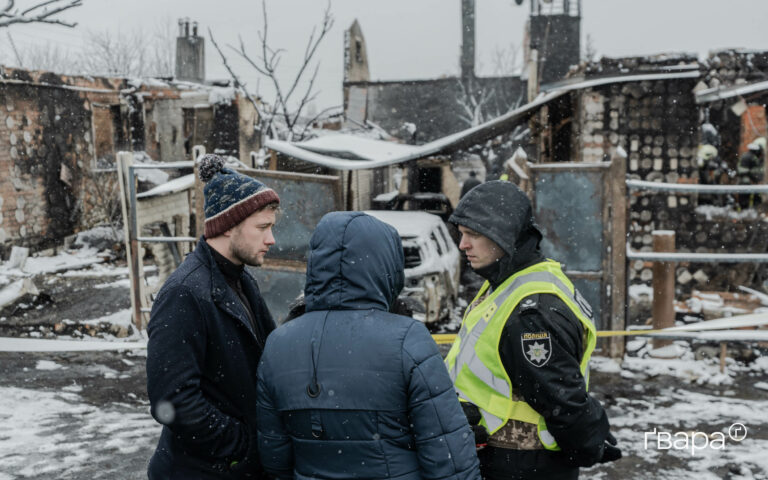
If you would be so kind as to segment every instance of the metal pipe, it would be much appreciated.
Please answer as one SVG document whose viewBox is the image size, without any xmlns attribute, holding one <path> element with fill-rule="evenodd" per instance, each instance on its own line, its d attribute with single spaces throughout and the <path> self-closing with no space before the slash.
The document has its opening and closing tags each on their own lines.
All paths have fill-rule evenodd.
<svg viewBox="0 0 768 480">
<path fill-rule="evenodd" d="M 631 260 L 656 261 L 667 262 L 717 263 L 768 263 L 768 254 L 746 253 L 672 253 L 650 252 L 639 252 L 631 250 L 628 244 L 627 248 L 626 259 Z"/>
<path fill-rule="evenodd" d="M 643 181 L 639 180 L 626 180 L 626 185 L 629 190 L 643 190 L 688 193 L 716 194 L 737 193 L 768 193 L 768 185 L 763 184 L 753 185 L 711 185 L 689 184 L 679 184 Z"/>
<path fill-rule="evenodd" d="M 159 164 L 133 164 L 131 168 L 136 170 L 157 169 L 173 169 L 190 168 L 194 167 L 194 161 L 183 161 L 181 162 L 171 162 Z"/>
<path fill-rule="evenodd" d="M 194 237 L 188 237 L 159 236 L 155 237 L 138 237 L 137 241 L 144 242 L 164 243 L 187 242 L 196 242 L 198 239 Z"/>
</svg>

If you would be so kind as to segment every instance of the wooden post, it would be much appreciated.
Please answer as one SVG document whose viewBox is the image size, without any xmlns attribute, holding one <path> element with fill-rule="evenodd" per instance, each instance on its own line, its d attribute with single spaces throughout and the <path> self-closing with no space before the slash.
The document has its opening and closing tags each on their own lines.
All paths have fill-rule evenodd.
<svg viewBox="0 0 768 480">
<path fill-rule="evenodd" d="M 627 305 L 627 271 L 626 248 L 627 214 L 627 190 L 625 181 L 626 173 L 626 159 L 620 155 L 614 155 L 610 169 L 606 175 L 608 183 L 607 190 L 610 196 L 610 216 L 611 236 L 609 240 L 611 247 L 608 261 L 609 265 L 608 270 L 611 274 L 609 282 L 611 286 L 610 305 L 610 330 L 622 330 L 626 329 Z M 620 359 L 624 357 L 626 337 L 611 337 L 608 342 L 610 357 Z"/>
<path fill-rule="evenodd" d="M 721 342 L 720 345 L 721 350 L 720 353 L 720 373 L 724 373 L 727 354 L 727 342 Z"/>
<path fill-rule="evenodd" d="M 674 326 L 674 295 L 675 291 L 674 262 L 657 262 L 653 263 L 653 302 L 652 307 L 653 329 L 661 329 Z M 675 252 L 675 231 L 652 231 L 654 252 Z M 672 340 L 654 339 L 653 344 L 655 349 L 672 343 Z"/>
<path fill-rule="evenodd" d="M 274 150 L 270 150 L 270 157 L 268 169 L 274 171 L 278 170 L 277 169 L 277 154 Z"/>
<path fill-rule="evenodd" d="M 118 182 L 120 187 L 123 222 L 126 253 L 126 259 L 128 267 L 130 283 L 130 293 L 133 322 L 138 330 L 142 330 L 142 307 L 141 284 L 143 274 L 139 260 L 140 255 L 137 237 L 138 233 L 134 227 L 135 211 L 136 205 L 130 205 L 130 196 L 131 186 L 129 182 L 136 182 L 129 173 L 129 168 L 133 161 L 133 154 L 129 152 L 118 152 L 117 159 Z"/>
<path fill-rule="evenodd" d="M 203 184 L 199 176 L 198 159 L 205 154 L 205 147 L 201 145 L 197 145 L 193 147 L 193 159 L 195 162 L 194 170 L 195 180 L 195 230 L 196 235 L 198 238 L 204 233 L 204 222 L 205 218 L 204 207 L 204 199 Z"/>
</svg>

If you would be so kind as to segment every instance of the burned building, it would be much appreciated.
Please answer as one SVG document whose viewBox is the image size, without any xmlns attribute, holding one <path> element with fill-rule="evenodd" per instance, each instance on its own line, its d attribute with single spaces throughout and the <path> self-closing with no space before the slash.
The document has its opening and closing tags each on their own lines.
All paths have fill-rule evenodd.
<svg viewBox="0 0 768 480">
<path fill-rule="evenodd" d="M 534 92 L 538 91 L 538 85 L 555 82 L 563 79 L 571 67 L 580 63 L 580 41 L 581 1 L 577 0 L 530 1 L 530 16 L 524 42 L 526 64 L 533 54 L 537 59 L 523 74 L 483 77 L 476 75 L 475 28 L 475 0 L 461 0 L 462 38 L 460 53 L 460 72 L 458 76 L 429 79 L 414 79 L 398 81 L 372 81 L 368 74 L 368 59 L 361 27 L 356 20 L 346 33 L 344 89 L 344 113 L 349 122 L 364 126 L 368 121 L 383 128 L 392 136 L 411 144 L 426 143 L 483 123 L 513 110 L 529 101 L 528 85 L 532 78 L 535 83 Z"/>
<path fill-rule="evenodd" d="M 365 125 L 368 121 L 380 126 L 393 136 L 413 144 L 425 143 L 459 131 L 505 113 L 516 106 L 525 103 L 525 83 L 519 76 L 479 77 L 475 76 L 474 0 L 462 0 L 462 43 L 460 55 L 461 74 L 455 77 L 394 81 L 372 81 L 368 75 L 369 60 L 364 49 L 358 48 L 366 44 L 357 20 L 346 33 L 344 92 L 344 108 L 346 119 L 354 124 Z M 358 68 L 364 64 L 366 69 Z"/>
<path fill-rule="evenodd" d="M 699 183 L 699 167 L 697 160 L 702 124 L 709 123 L 719 130 L 721 158 L 734 172 L 739 155 L 754 138 L 767 135 L 765 120 L 768 66 L 765 52 L 716 52 L 703 62 L 691 55 L 667 55 L 603 60 L 583 67 L 576 80 L 582 86 L 568 96 L 543 107 L 533 122 L 531 150 L 539 162 L 597 162 L 622 158 L 615 153 L 626 152 L 627 179 L 676 184 Z M 765 222 L 758 211 L 740 211 L 731 195 L 719 195 L 716 203 L 709 194 L 633 191 L 628 195 L 627 222 L 627 242 L 631 251 L 652 251 L 653 230 L 676 230 L 676 249 L 680 252 L 713 253 L 762 253 L 768 250 Z M 745 264 L 723 268 L 717 264 L 680 262 L 676 266 L 677 288 L 733 289 L 740 285 L 759 285 L 767 274 L 760 265 Z M 646 283 L 652 279 L 652 262 L 636 260 L 628 264 L 628 277 L 631 283 Z M 725 171 L 721 183 L 736 183 Z"/>
<path fill-rule="evenodd" d="M 122 150 L 140 152 L 146 158 L 163 162 L 190 159 L 192 145 L 204 145 L 208 151 L 230 155 L 250 163 L 250 152 L 258 149 L 260 140 L 254 128 L 258 118 L 254 107 L 233 88 L 151 79 L 135 79 L 72 76 L 3 67 L 0 73 L 0 185 L 0 253 L 4 254 L 13 244 L 34 247 L 52 246 L 78 230 L 109 219 L 99 213 L 104 204 L 116 198 L 115 154 Z"/>
</svg>

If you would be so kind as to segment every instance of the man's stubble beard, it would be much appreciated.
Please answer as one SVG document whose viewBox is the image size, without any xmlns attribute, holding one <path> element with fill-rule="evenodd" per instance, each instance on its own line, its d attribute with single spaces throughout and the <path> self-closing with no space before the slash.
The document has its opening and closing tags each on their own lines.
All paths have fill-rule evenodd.
<svg viewBox="0 0 768 480">
<path fill-rule="evenodd" d="M 230 250 L 233 257 L 244 264 L 253 267 L 258 267 L 262 265 L 263 261 L 256 256 L 251 257 L 248 252 L 244 249 L 240 248 L 239 244 L 238 239 L 233 238 L 230 244 Z"/>
</svg>

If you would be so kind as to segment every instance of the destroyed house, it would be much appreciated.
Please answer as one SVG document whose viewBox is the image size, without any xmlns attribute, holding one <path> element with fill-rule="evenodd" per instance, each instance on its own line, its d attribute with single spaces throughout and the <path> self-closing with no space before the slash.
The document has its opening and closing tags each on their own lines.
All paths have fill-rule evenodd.
<svg viewBox="0 0 768 480">
<path fill-rule="evenodd" d="M 676 230 L 678 252 L 766 252 L 764 216 L 756 210 L 741 213 L 727 208 L 714 209 L 693 193 L 626 192 L 625 179 L 681 184 L 698 182 L 697 149 L 705 116 L 722 131 L 724 157 L 731 166 L 750 139 L 765 134 L 766 82 L 757 80 L 768 71 L 761 52 L 722 52 L 703 62 L 689 56 L 668 56 L 620 61 L 607 59 L 587 67 L 572 78 L 545 88 L 536 100 L 482 124 L 400 152 L 351 158 L 331 149 L 324 152 L 306 145 L 270 140 L 266 144 L 282 161 L 272 165 L 301 165 L 309 169 L 323 168 L 367 178 L 362 172 L 388 168 L 391 176 L 389 188 L 399 184 L 398 192 L 419 192 L 403 180 L 422 162 L 433 162 L 454 178 L 452 182 L 435 182 L 434 190 L 443 193 L 454 202 L 464 176 L 462 160 L 473 159 L 489 180 L 505 173 L 518 182 L 524 180 L 533 199 L 538 220 L 548 239 L 543 246 L 546 254 L 565 261 L 569 274 L 597 311 L 599 328 L 624 328 L 626 287 L 632 283 L 648 283 L 652 276 L 652 261 L 626 261 L 625 250 L 650 251 L 654 229 Z M 678 262 L 676 273 L 679 288 L 733 289 L 737 284 L 754 285 L 763 279 L 762 267 L 756 264 L 722 265 Z M 725 55 L 745 67 L 725 81 L 721 70 L 711 66 Z M 368 196 L 347 207 L 364 208 L 386 189 L 369 186 L 357 191 Z M 744 102 L 746 108 L 733 110 L 731 105 Z M 521 145 L 525 154 L 514 155 Z M 324 142 L 332 144 L 332 134 Z"/>
<path fill-rule="evenodd" d="M 507 72 L 509 66 L 495 66 L 504 73 L 486 77 L 476 73 L 475 0 L 461 0 L 461 37 L 459 74 L 430 79 L 411 79 L 391 81 L 375 81 L 370 78 L 366 42 L 360 25 L 356 20 L 345 33 L 343 100 L 345 116 L 349 124 L 361 126 L 372 124 L 382 128 L 390 135 L 410 144 L 423 144 L 442 138 L 503 115 L 527 103 L 529 83 L 546 84 L 562 80 L 572 66 L 579 64 L 580 46 L 581 0 L 531 0 L 529 20 L 522 43 L 524 51 L 523 73 Z"/>
<path fill-rule="evenodd" d="M 231 87 L 155 79 L 135 79 L 74 76 L 4 67 L 0 71 L 0 229 L 0 253 L 5 254 L 13 244 L 39 248 L 55 245 L 76 231 L 110 219 L 102 207 L 117 197 L 115 156 L 118 151 L 134 151 L 144 160 L 165 162 L 191 159 L 192 145 L 204 145 L 207 150 L 249 160 L 251 151 L 258 150 L 259 138 L 254 128 L 258 119 L 255 108 Z"/>
</svg>

